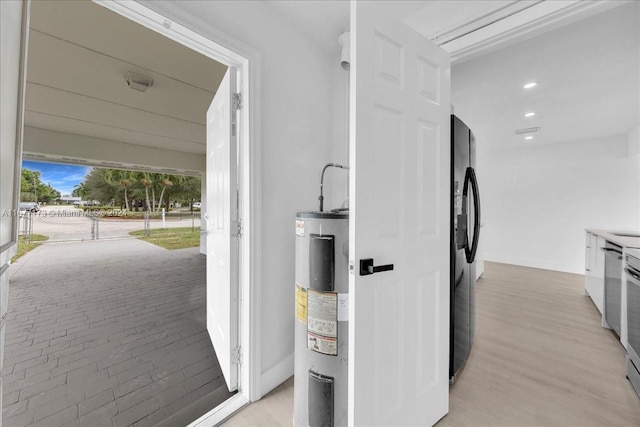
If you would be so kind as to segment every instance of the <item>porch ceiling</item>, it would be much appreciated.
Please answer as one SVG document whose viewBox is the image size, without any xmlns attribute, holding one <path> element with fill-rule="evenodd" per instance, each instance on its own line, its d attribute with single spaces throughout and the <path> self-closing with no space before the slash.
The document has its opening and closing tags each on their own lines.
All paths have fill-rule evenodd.
<svg viewBox="0 0 640 427">
<path fill-rule="evenodd" d="M 199 154 L 205 154 L 205 114 L 210 102 L 218 87 L 227 67 L 89 1 L 32 1 L 28 56 L 25 122 L 27 126 L 156 148 Z M 130 71 L 153 79 L 153 84 L 144 92 L 133 90 L 126 84 L 125 75 Z"/>
</svg>

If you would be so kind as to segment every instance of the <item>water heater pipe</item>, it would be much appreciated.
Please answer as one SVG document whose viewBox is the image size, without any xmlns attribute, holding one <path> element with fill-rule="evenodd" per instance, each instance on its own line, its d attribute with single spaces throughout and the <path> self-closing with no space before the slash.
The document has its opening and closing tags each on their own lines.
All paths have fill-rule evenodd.
<svg viewBox="0 0 640 427">
<path fill-rule="evenodd" d="M 343 165 L 332 163 L 327 163 L 323 168 L 321 174 L 320 188 L 319 205 L 319 212 L 323 212 L 323 203 L 324 199 L 323 194 L 323 184 L 324 174 L 327 168 L 332 167 L 334 167 L 344 169 L 348 171 L 349 167 Z"/>
<path fill-rule="evenodd" d="M 350 61 L 351 63 L 350 54 L 350 32 L 345 32 L 340 35 L 338 40 L 341 47 L 341 66 L 344 70 L 349 71 L 350 69 Z"/>
</svg>

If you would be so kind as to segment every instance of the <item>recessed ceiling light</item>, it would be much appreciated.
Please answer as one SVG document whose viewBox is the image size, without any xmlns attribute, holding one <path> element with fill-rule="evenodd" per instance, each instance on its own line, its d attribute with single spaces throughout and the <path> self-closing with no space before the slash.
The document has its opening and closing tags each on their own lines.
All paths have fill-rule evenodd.
<svg viewBox="0 0 640 427">
<path fill-rule="evenodd" d="M 528 112 L 523 115 L 526 117 L 532 117 L 536 115 L 536 113 L 534 112 Z"/>
<path fill-rule="evenodd" d="M 524 139 L 528 141 L 531 140 L 533 140 L 533 136 L 526 136 Z"/>
<path fill-rule="evenodd" d="M 535 87 L 537 84 L 537 82 L 531 82 L 526 84 L 522 87 L 525 89 L 529 89 Z"/>
<path fill-rule="evenodd" d="M 514 132 L 517 134 L 524 134 L 533 133 L 539 131 L 540 127 L 533 127 L 531 128 L 519 129 Z"/>
</svg>

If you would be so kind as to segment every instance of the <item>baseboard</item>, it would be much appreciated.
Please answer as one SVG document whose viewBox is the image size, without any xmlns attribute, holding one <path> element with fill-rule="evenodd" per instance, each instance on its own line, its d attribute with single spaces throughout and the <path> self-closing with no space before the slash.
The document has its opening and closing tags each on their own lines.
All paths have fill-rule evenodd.
<svg viewBox="0 0 640 427">
<path fill-rule="evenodd" d="M 272 390 L 292 376 L 294 372 L 294 353 L 291 353 L 273 367 L 262 374 L 261 379 L 261 396 L 264 396 Z"/>
<path fill-rule="evenodd" d="M 565 263 L 561 263 L 547 260 L 531 259 L 525 259 L 509 256 L 504 256 L 489 254 L 484 254 L 484 261 L 516 265 L 555 271 L 577 274 L 584 274 L 584 270 L 575 267 L 569 266 Z"/>
</svg>

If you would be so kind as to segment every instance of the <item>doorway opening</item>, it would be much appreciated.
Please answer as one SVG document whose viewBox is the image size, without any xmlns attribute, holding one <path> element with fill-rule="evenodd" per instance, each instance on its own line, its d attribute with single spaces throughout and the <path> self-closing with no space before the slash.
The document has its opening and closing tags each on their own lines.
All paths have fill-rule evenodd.
<svg viewBox="0 0 640 427">
<path fill-rule="evenodd" d="M 168 238 L 173 235 L 183 241 L 166 241 L 164 247 L 171 249 L 190 245 L 199 246 L 202 208 L 201 199 L 202 181 L 200 176 L 189 176 L 150 170 L 143 171 L 74 165 L 23 159 L 21 176 L 20 213 L 19 239 L 28 243 L 35 239 L 40 241 L 53 242 L 78 241 L 156 236 Z M 160 233 L 160 230 L 173 230 L 173 233 Z"/>
<path fill-rule="evenodd" d="M 90 114 L 91 109 L 75 106 L 79 117 L 71 117 L 63 110 L 64 104 L 56 103 L 57 112 L 53 114 L 45 108 L 60 99 L 51 95 L 59 88 L 33 79 L 27 86 L 33 89 L 31 98 L 27 90 L 27 115 L 25 127 L 25 154 L 31 156 L 58 156 L 67 163 L 77 161 L 82 163 L 92 158 L 99 158 L 110 165 L 129 164 L 135 168 L 146 163 L 153 167 L 173 170 L 204 171 L 205 142 L 198 139 L 198 132 L 190 133 L 190 126 L 196 124 L 184 118 L 172 122 L 170 114 L 161 114 L 158 122 L 143 105 L 129 106 L 124 122 L 131 127 L 94 122 L 82 114 Z M 93 7 L 105 11 L 112 11 L 146 31 L 151 30 L 172 43 L 176 42 L 188 51 L 199 54 L 222 65 L 225 69 L 230 65 L 238 69 L 238 89 L 244 96 L 243 102 L 247 106 L 249 98 L 249 60 L 187 29 L 140 5 L 108 3 L 74 2 L 72 7 Z M 239 275 L 240 291 L 245 304 L 240 306 L 238 324 L 242 325 L 241 345 L 244 363 L 238 382 L 240 392 L 217 412 L 205 416 L 208 422 L 240 408 L 249 401 L 251 372 L 257 371 L 252 352 L 250 305 L 257 306 L 250 296 L 250 246 L 246 244 L 241 246 L 237 255 L 242 260 Z M 248 108 L 239 113 L 238 130 L 238 190 L 241 215 L 247 219 L 243 224 L 243 241 L 249 242 L 251 238 L 250 200 L 241 196 L 249 193 L 249 169 L 242 166 L 249 164 L 249 132 Z M 146 86 L 143 92 L 165 84 L 185 84 L 195 90 L 200 88 L 167 72 L 154 74 L 152 69 L 141 66 L 143 73 L 153 75 L 154 81 L 140 79 L 135 74 L 141 70 L 126 71 L 124 81 L 128 86 L 127 90 L 136 90 Z M 74 82 L 68 82 L 71 86 L 58 91 L 64 97 L 82 96 L 89 104 L 99 101 L 96 97 L 82 93 L 81 86 L 100 88 L 107 82 L 87 72 Z M 84 14 L 81 19 L 74 19 L 72 12 L 63 15 L 65 24 L 62 32 L 69 29 L 74 22 L 80 23 L 81 28 L 77 30 L 87 39 L 87 43 L 99 43 L 110 38 L 99 32 L 93 34 Z M 113 51 L 100 52 L 79 42 L 70 42 L 67 49 L 48 49 L 56 54 L 57 62 L 65 62 L 61 56 L 74 54 L 74 50 L 83 49 L 87 55 L 97 55 L 107 60 L 118 60 Z M 38 28 L 35 32 L 32 19 L 32 40 L 39 38 L 53 43 L 64 42 L 66 37 L 52 34 L 48 29 Z M 47 4 L 54 8 L 63 7 L 67 2 L 39 2 L 36 7 Z M 44 79 L 57 77 L 55 71 L 50 69 L 37 76 Z M 174 109 L 194 108 L 174 100 Z M 124 69 L 138 64 L 125 60 L 119 60 Z M 145 124 L 156 125 L 152 132 L 144 132 Z M 96 114 L 114 118 L 104 108 Z M 106 68 L 101 64 L 93 64 L 96 72 Z M 39 23 L 50 24 L 52 20 L 49 15 Z M 112 100 L 110 106 L 123 106 Z M 35 105 L 45 106 L 44 109 L 30 108 Z M 181 59 L 170 56 L 179 63 Z M 205 205 L 205 190 L 202 201 Z M 129 40 L 138 41 L 136 36 Z M 35 65 L 30 59 L 29 66 Z"/>
<path fill-rule="evenodd" d="M 155 425 L 169 418 L 174 423 L 186 425 L 233 395 L 228 391 L 206 327 L 206 258 L 199 248 L 200 226 L 195 232 L 188 227 L 176 228 L 181 216 L 195 215 L 191 207 L 176 207 L 168 211 L 164 222 L 152 217 L 151 236 L 124 240 L 117 233 L 139 235 L 145 222 L 140 216 L 151 214 L 146 208 L 128 210 L 121 185 L 107 178 L 126 172 L 129 207 L 135 198 L 144 199 L 145 193 L 161 195 L 162 176 L 170 179 L 171 190 L 164 192 L 174 205 L 200 198 L 200 179 L 193 177 L 180 181 L 180 177 L 157 173 L 94 168 L 73 188 L 86 190 L 81 200 L 100 200 L 99 206 L 69 205 L 62 200 L 47 200 L 40 177 L 54 186 L 63 185 L 55 180 L 58 165 L 32 162 L 32 175 L 37 175 L 35 193 L 26 192 L 25 196 L 37 197 L 41 204 L 38 212 L 30 212 L 36 233 L 51 240 L 14 263 L 7 326 L 4 388 L 8 393 L 5 403 L 4 419 L 6 424 L 52 423 L 57 420 L 97 425 L 110 418 L 115 425 Z M 68 238 L 81 222 L 87 232 L 94 219 L 100 223 L 103 237 L 95 240 L 70 242 Z M 156 232 L 170 232 L 176 239 L 156 238 Z M 144 206 L 158 206 L 160 198 L 152 197 Z M 138 178 L 149 179 L 145 188 Z M 94 215 L 104 211 L 108 216 Z"/>
</svg>

